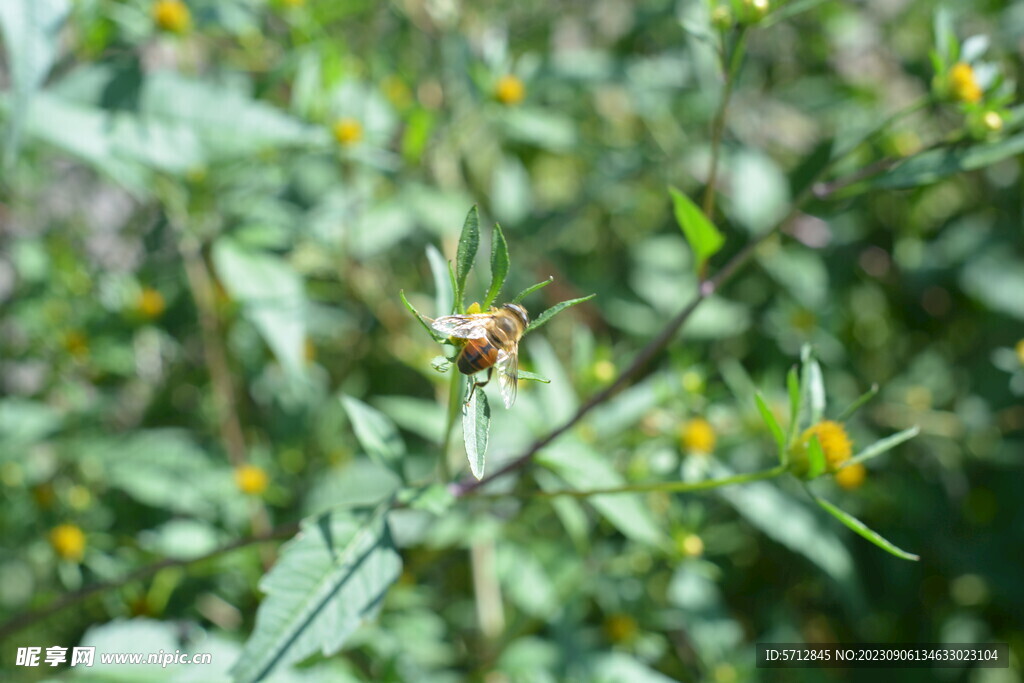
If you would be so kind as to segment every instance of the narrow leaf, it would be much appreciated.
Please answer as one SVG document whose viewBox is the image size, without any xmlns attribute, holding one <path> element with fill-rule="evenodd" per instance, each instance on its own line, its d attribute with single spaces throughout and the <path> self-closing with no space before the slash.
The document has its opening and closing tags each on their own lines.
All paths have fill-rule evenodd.
<svg viewBox="0 0 1024 683">
<path fill-rule="evenodd" d="M 400 290 L 400 297 L 403 303 L 406 307 L 416 318 L 435 341 L 443 342 L 447 339 L 432 328 L 428 319 L 417 311 L 407 299 L 404 294 L 404 290 Z"/>
<path fill-rule="evenodd" d="M 447 272 L 446 263 L 440 251 L 432 245 L 427 245 L 426 253 L 433 277 L 435 289 L 435 315 L 440 316 L 447 315 L 453 312 L 454 295 Z"/>
<path fill-rule="evenodd" d="M 892 189 L 905 189 L 933 183 L 947 176 L 967 171 L 983 168 L 1024 152 L 1024 132 L 997 141 L 954 148 L 947 147 L 927 151 L 910 157 L 892 169 L 876 177 L 870 185 L 871 187 Z"/>
<path fill-rule="evenodd" d="M 792 367 L 787 374 L 787 387 L 790 405 L 789 426 L 787 440 L 787 444 L 793 442 L 799 423 L 799 411 L 801 400 L 801 394 L 799 378 L 795 367 Z"/>
<path fill-rule="evenodd" d="M 818 423 L 823 417 L 826 402 L 824 384 L 820 366 L 811 354 L 809 345 L 805 345 L 801 353 L 803 363 L 800 394 L 802 398 L 800 414 L 800 425 L 806 427 Z"/>
<path fill-rule="evenodd" d="M 823 499 L 813 496 L 817 503 L 841 522 L 856 533 L 877 546 L 902 559 L 916 561 L 920 559 L 918 555 L 907 552 L 894 545 L 879 534 L 869 528 L 861 521 Z"/>
<path fill-rule="evenodd" d="M 564 301 L 559 303 L 543 312 L 540 316 L 531 322 L 527 329 L 527 332 L 533 331 L 547 323 L 550 319 L 563 310 L 594 298 L 597 294 L 592 294 L 585 297 Z"/>
<path fill-rule="evenodd" d="M 825 471 L 826 465 L 826 459 L 817 434 L 813 434 L 808 445 L 808 454 L 809 466 L 807 476 L 812 479 L 818 477 Z"/>
<path fill-rule="evenodd" d="M 857 412 L 860 408 L 874 397 L 879 391 L 879 386 L 876 382 L 870 389 L 859 397 L 836 418 L 838 422 L 844 422 Z"/>
<path fill-rule="evenodd" d="M 677 189 L 670 187 L 669 190 L 673 200 L 675 216 L 676 220 L 692 250 L 696 259 L 698 267 L 720 250 L 724 243 L 724 237 L 694 202 Z"/>
<path fill-rule="evenodd" d="M 450 284 L 453 294 L 453 309 L 455 313 L 464 313 L 463 302 L 463 294 L 462 290 L 459 286 L 455 272 L 451 261 L 447 261 L 447 267 Z"/>
<path fill-rule="evenodd" d="M 456 280 L 457 303 L 459 310 L 463 310 L 465 286 L 468 275 L 474 264 L 480 241 L 478 208 L 474 205 L 467 214 L 458 243 L 455 272 Z"/>
<path fill-rule="evenodd" d="M 780 426 L 759 392 L 755 393 L 755 399 L 759 413 L 771 432 L 777 444 L 780 463 L 785 466 L 787 460 L 785 436 Z"/>
<path fill-rule="evenodd" d="M 348 416 L 357 440 L 369 457 L 378 463 L 393 469 L 398 464 L 398 460 L 405 454 L 405 446 L 398 433 L 397 427 L 387 416 L 359 400 L 346 395 L 341 395 L 341 402 Z"/>
<path fill-rule="evenodd" d="M 519 380 L 523 380 L 534 381 L 547 384 L 551 383 L 551 380 L 545 377 L 519 369 L 517 375 Z"/>
<path fill-rule="evenodd" d="M 841 468 L 845 467 L 871 459 L 918 435 L 921 432 L 919 426 L 914 426 L 885 438 L 878 441 L 867 447 L 850 459 L 842 464 Z"/>
<path fill-rule="evenodd" d="M 469 402 L 463 409 L 463 429 L 465 445 L 471 472 L 478 480 L 483 478 L 490 419 L 490 411 L 486 396 L 482 389 L 474 392 Z"/>
<path fill-rule="evenodd" d="M 246 683 L 260 680 L 319 651 L 328 657 L 337 651 L 361 623 L 375 616 L 387 590 L 400 574 L 402 562 L 393 545 L 385 518 L 386 507 L 373 511 L 335 511 L 304 521 L 301 533 L 281 548 L 280 558 L 259 585 L 266 595 L 257 613 L 255 629 L 233 669 L 233 680 Z"/>
<path fill-rule="evenodd" d="M 551 283 L 554 277 L 550 275 L 548 279 L 529 287 L 522 291 L 514 297 L 511 303 L 519 303 L 527 296 Z"/>
<path fill-rule="evenodd" d="M 510 262 L 507 244 L 499 224 L 495 223 L 494 229 L 492 233 L 492 245 L 490 265 L 491 269 L 491 283 L 483 305 L 484 310 L 494 303 L 501 290 L 509 270 Z"/>
</svg>

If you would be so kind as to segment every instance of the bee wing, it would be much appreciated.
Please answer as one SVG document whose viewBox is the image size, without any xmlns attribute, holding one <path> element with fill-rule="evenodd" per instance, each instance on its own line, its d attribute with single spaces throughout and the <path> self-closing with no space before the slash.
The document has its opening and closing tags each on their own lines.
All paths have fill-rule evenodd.
<svg viewBox="0 0 1024 683">
<path fill-rule="evenodd" d="M 518 345 L 514 344 L 507 350 L 500 350 L 495 365 L 498 371 L 500 391 L 507 409 L 512 407 L 516 399 L 518 382 Z"/>
<path fill-rule="evenodd" d="M 478 339 L 486 336 L 485 322 L 490 316 L 482 314 L 472 314 L 470 315 L 454 315 L 439 317 L 431 322 L 431 327 L 435 330 L 450 337 L 465 339 Z"/>
</svg>

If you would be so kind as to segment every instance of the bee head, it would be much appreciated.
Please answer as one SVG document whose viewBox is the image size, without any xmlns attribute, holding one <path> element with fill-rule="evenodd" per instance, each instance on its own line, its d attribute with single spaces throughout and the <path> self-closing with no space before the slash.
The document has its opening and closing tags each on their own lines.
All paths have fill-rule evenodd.
<svg viewBox="0 0 1024 683">
<path fill-rule="evenodd" d="M 524 328 L 529 325 L 529 320 L 527 311 L 522 305 L 513 303 L 505 303 L 502 308 L 507 309 L 517 316 L 521 321 L 524 327 Z"/>
</svg>

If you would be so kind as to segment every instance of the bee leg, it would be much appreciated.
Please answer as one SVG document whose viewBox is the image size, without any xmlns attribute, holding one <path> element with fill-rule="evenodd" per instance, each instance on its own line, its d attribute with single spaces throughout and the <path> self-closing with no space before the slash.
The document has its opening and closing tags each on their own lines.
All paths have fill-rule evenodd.
<svg viewBox="0 0 1024 683">
<path fill-rule="evenodd" d="M 477 387 L 482 387 L 488 384 L 492 377 L 493 370 L 493 366 L 487 370 L 487 379 L 482 382 L 478 382 L 474 381 L 471 385 L 471 389 L 467 397 L 465 405 L 469 404 L 472 398 L 474 392 Z"/>
</svg>

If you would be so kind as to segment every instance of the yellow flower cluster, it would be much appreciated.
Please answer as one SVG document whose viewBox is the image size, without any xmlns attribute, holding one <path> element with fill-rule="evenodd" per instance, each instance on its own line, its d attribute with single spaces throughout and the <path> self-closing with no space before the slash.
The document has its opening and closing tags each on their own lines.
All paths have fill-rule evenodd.
<svg viewBox="0 0 1024 683">
<path fill-rule="evenodd" d="M 335 139 L 341 146 L 351 146 L 362 140 L 363 136 L 363 129 L 362 125 L 358 120 L 351 118 L 341 118 L 334 123 L 332 130 Z"/>
<path fill-rule="evenodd" d="M 684 423 L 680 431 L 680 443 L 684 452 L 708 454 L 713 453 L 716 443 L 716 435 L 714 429 L 706 419 L 700 418 L 694 418 Z"/>
<path fill-rule="evenodd" d="M 77 562 L 83 558 L 86 545 L 85 533 L 77 526 L 72 524 L 62 524 L 52 529 L 49 535 L 50 544 L 61 558 Z"/>
<path fill-rule="evenodd" d="M 191 27 L 191 16 L 190 11 L 185 3 L 180 0 L 158 0 L 152 7 L 152 16 L 157 26 L 164 31 L 180 34 L 184 33 Z"/>
<path fill-rule="evenodd" d="M 950 69 L 949 78 L 950 93 L 953 99 L 962 102 L 975 103 L 982 99 L 983 91 L 978 83 L 973 69 L 968 63 L 958 62 Z"/>
<path fill-rule="evenodd" d="M 258 496 L 265 492 L 269 483 L 269 478 L 265 470 L 255 465 L 244 465 L 235 469 L 235 478 L 236 484 L 240 491 L 248 495 Z"/>
<path fill-rule="evenodd" d="M 525 86 L 519 78 L 513 75 L 506 75 L 499 78 L 495 86 L 495 98 L 504 105 L 515 105 L 520 103 L 525 97 Z"/>
</svg>

